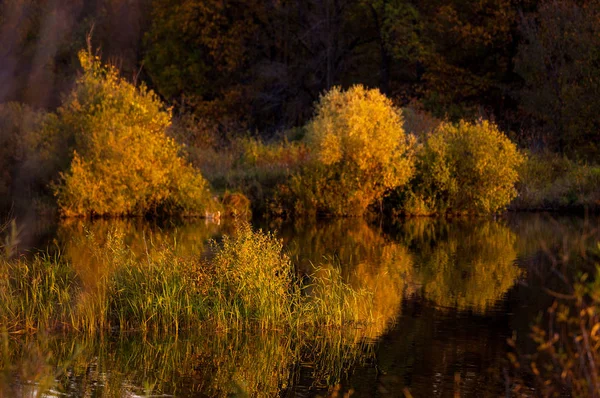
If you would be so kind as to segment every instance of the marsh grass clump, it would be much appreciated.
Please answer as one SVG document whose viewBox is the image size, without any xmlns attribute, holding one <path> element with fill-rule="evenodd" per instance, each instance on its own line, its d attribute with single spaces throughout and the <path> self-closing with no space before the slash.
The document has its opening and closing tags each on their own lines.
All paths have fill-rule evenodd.
<svg viewBox="0 0 600 398">
<path fill-rule="evenodd" d="M 337 266 L 333 260 L 329 266 L 318 267 L 315 271 L 312 278 L 311 293 L 304 309 L 305 314 L 304 318 L 309 319 L 315 325 L 334 328 L 352 325 L 366 328 L 373 320 L 373 315 L 370 311 L 370 305 L 372 301 L 372 293 L 364 289 L 356 289 L 343 280 L 339 266 Z"/>
<path fill-rule="evenodd" d="M 61 328 L 69 323 L 69 315 L 74 304 L 74 294 L 77 284 L 77 275 L 71 267 L 57 256 L 43 255 L 35 255 L 32 260 L 21 257 L 16 259 L 0 259 L 0 323 L 9 331 L 14 332 Z"/>
<path fill-rule="evenodd" d="M 90 247 L 93 269 L 78 268 L 82 279 L 86 280 L 85 287 L 79 297 L 73 324 L 76 329 L 84 331 L 104 330 L 108 328 L 117 328 L 122 331 L 133 330 L 140 330 L 144 332 L 177 332 L 181 329 L 188 329 L 199 324 L 204 314 L 202 306 L 203 297 L 199 292 L 191 271 L 196 268 L 194 263 L 175 254 L 174 248 L 160 245 L 153 246 L 151 242 L 147 242 L 145 255 L 136 254 L 126 246 L 122 235 L 110 233 L 102 244 L 92 235 L 86 238 Z"/>
<path fill-rule="evenodd" d="M 253 230 L 247 223 L 241 222 L 236 233 L 212 245 L 212 257 L 206 258 L 197 255 L 178 255 L 173 247 L 153 245 L 150 238 L 143 254 L 133 252 L 125 243 L 122 234 L 114 232 L 100 238 L 91 233 L 78 244 L 87 248 L 71 259 L 59 254 L 52 256 L 37 254 L 31 258 L 3 259 L 0 263 L 0 319 L 14 331 L 46 329 L 64 329 L 94 334 L 109 330 L 153 332 L 177 332 L 204 326 L 220 329 L 245 329 L 309 331 L 321 326 L 336 328 L 364 326 L 374 321 L 372 297 L 368 291 L 354 288 L 345 282 L 337 269 L 315 272 L 312 278 L 312 295 L 305 295 L 296 277 L 293 263 L 283 251 L 282 242 L 272 234 Z"/>
<path fill-rule="evenodd" d="M 203 298 L 195 288 L 193 282 L 184 269 L 185 265 L 175 258 L 171 258 L 166 262 L 160 258 L 151 260 L 142 266 L 132 265 L 118 268 L 111 278 L 112 290 L 110 300 L 110 311 L 122 330 L 136 329 L 147 330 L 172 331 L 176 333 L 181 329 L 188 329 L 198 324 L 204 314 L 203 303 Z"/>
<path fill-rule="evenodd" d="M 215 320 L 220 324 L 243 324 L 256 321 L 262 327 L 266 328 L 276 325 L 291 325 L 296 308 L 300 305 L 298 287 L 294 282 L 292 262 L 283 252 L 282 242 L 269 233 L 254 232 L 248 224 L 242 223 L 233 237 L 225 236 L 220 246 L 214 246 L 215 256 L 206 266 L 208 296 L 214 311 Z"/>
</svg>

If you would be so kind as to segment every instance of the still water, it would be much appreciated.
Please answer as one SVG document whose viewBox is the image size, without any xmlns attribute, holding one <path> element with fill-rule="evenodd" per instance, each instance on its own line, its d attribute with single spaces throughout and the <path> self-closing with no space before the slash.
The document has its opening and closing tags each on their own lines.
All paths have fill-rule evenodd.
<svg viewBox="0 0 600 398">
<path fill-rule="evenodd" d="M 0 352 L 0 397 L 25 396 L 88 396 L 92 397 L 149 396 L 281 396 L 398 397 L 409 393 L 415 397 L 478 397 L 506 395 L 508 338 L 515 338 L 520 350 L 534 349 L 528 338 L 529 325 L 552 301 L 543 288 L 562 289 L 560 276 L 588 271 L 597 259 L 599 217 L 560 216 L 548 214 L 509 214 L 505 218 L 456 220 L 408 219 L 387 226 L 356 219 L 330 220 L 317 223 L 257 223 L 256 228 L 277 231 L 300 276 L 311 274 L 317 264 L 338 264 L 347 283 L 373 292 L 379 323 L 368 334 L 351 331 L 325 331 L 326 337 L 306 341 L 279 331 L 249 334 L 226 332 L 217 334 L 190 330 L 179 336 L 141 336 L 134 333 L 95 338 L 67 335 L 3 336 Z M 149 244 L 173 244 L 180 256 L 206 255 L 207 240 L 235 233 L 235 225 L 225 220 L 219 225 L 201 220 L 154 223 L 140 220 L 45 222 L 38 220 L 22 224 L 21 247 L 59 251 L 75 265 L 87 269 L 88 278 L 93 279 L 95 270 L 82 239 L 86 233 L 101 237 L 114 230 L 122 232 L 130 249 L 143 255 Z"/>
</svg>

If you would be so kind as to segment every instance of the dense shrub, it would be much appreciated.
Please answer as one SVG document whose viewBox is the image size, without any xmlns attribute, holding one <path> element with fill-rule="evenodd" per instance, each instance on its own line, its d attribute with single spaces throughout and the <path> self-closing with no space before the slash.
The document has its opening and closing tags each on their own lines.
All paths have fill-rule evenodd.
<svg viewBox="0 0 600 398">
<path fill-rule="evenodd" d="M 80 58 L 84 71 L 73 90 L 57 113 L 57 121 L 47 129 L 61 132 L 66 142 L 70 142 L 73 149 L 71 165 L 56 188 L 58 203 L 64 215 L 75 216 L 91 214 L 102 215 L 132 215 L 158 211 L 169 213 L 190 213 L 203 214 L 209 203 L 210 197 L 207 184 L 201 176 L 179 156 L 180 146 L 172 139 L 166 136 L 165 132 L 171 121 L 170 111 L 164 107 L 156 95 L 144 86 L 137 88 L 119 77 L 115 69 L 101 64 L 98 58 L 81 51 Z"/>
<path fill-rule="evenodd" d="M 416 166 L 417 171 L 411 183 L 410 189 L 403 192 L 401 200 L 404 212 L 411 214 L 427 214 L 453 212 L 460 213 L 492 213 L 504 209 L 517 194 L 515 187 L 518 177 L 518 167 L 524 159 L 515 146 L 494 124 L 485 121 L 470 123 L 462 121 L 457 124 L 443 123 L 431 134 L 427 137 L 418 152 Z"/>
<path fill-rule="evenodd" d="M 344 91 L 336 87 L 321 97 L 316 110 L 316 114 L 307 126 L 307 134 L 306 139 L 312 152 L 312 162 L 292 187 L 297 197 L 306 199 L 302 200 L 305 210 L 313 208 L 318 212 L 336 215 L 362 215 L 369 205 L 381 198 L 386 191 L 402 185 L 408 181 L 413 171 L 413 163 L 411 154 L 412 140 L 404 134 L 401 110 L 393 106 L 391 101 L 377 90 L 369 90 L 359 85 Z"/>
</svg>

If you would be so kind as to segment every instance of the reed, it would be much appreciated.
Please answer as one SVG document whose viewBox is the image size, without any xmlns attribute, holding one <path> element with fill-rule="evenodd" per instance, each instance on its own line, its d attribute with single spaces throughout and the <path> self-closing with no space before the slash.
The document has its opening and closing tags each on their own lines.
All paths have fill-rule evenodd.
<svg viewBox="0 0 600 398">
<path fill-rule="evenodd" d="M 311 285 L 303 287 L 296 277 L 293 263 L 283 251 L 282 242 L 272 234 L 254 230 L 246 223 L 241 223 L 234 235 L 224 237 L 221 243 L 212 242 L 212 258 L 206 259 L 198 255 L 179 256 L 173 246 L 156 246 L 148 242 L 143 257 L 130 250 L 119 233 L 111 233 L 101 239 L 90 233 L 80 245 L 85 246 L 87 255 L 71 261 L 59 253 L 55 255 L 38 254 L 29 259 L 22 257 L 14 259 L 3 257 L 0 261 L 0 319 L 10 332 L 63 329 L 92 334 L 110 330 L 177 333 L 181 330 L 209 327 L 221 330 L 232 329 L 288 330 L 304 332 L 323 326 L 337 328 L 352 326 L 362 327 L 374 322 L 372 293 L 365 289 L 357 289 L 344 282 L 338 267 L 324 266 L 311 275 Z"/>
<path fill-rule="evenodd" d="M 0 323 L 10 332 L 60 328 L 68 322 L 68 315 L 72 311 L 74 293 L 77 289 L 76 275 L 70 266 L 61 260 L 59 256 L 52 256 L 45 254 L 40 254 L 29 260 L 22 258 L 12 260 L 4 258 L 0 260 Z"/>
</svg>

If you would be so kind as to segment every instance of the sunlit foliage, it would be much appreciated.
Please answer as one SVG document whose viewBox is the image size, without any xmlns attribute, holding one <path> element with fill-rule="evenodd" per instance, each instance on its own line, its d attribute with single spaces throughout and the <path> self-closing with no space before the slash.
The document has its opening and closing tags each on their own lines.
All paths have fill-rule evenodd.
<svg viewBox="0 0 600 398">
<path fill-rule="evenodd" d="M 406 194 L 404 211 L 413 214 L 424 214 L 453 212 L 460 213 L 493 213 L 504 209 L 517 194 L 515 187 L 518 177 L 518 166 L 523 162 L 523 157 L 512 142 L 492 123 L 485 121 L 470 123 L 462 121 L 457 124 L 443 123 L 428 137 L 417 155 L 417 173 L 411 183 L 411 191 Z"/>
<path fill-rule="evenodd" d="M 114 68 L 102 65 L 97 57 L 83 51 L 79 54 L 83 72 L 72 92 L 58 111 L 58 119 L 48 129 L 60 132 L 73 149 L 71 165 L 56 188 L 56 194 L 62 214 L 68 216 L 95 215 L 135 215 L 153 212 L 202 214 L 209 205 L 209 193 L 207 184 L 200 174 L 185 162 L 179 155 L 180 148 L 176 142 L 164 134 L 171 121 L 170 111 L 164 107 L 156 95 L 144 86 L 137 88 L 119 77 Z"/>
<path fill-rule="evenodd" d="M 337 87 L 322 96 L 317 106 L 316 115 L 308 124 L 306 140 L 312 152 L 313 162 L 292 188 L 298 190 L 306 208 L 314 207 L 319 212 L 337 215 L 361 215 L 388 190 L 402 185 L 408 181 L 413 171 L 411 148 L 412 140 L 404 134 L 401 111 L 392 105 L 392 102 L 377 90 L 369 90 L 362 86 L 354 86 L 346 91 Z"/>
</svg>

